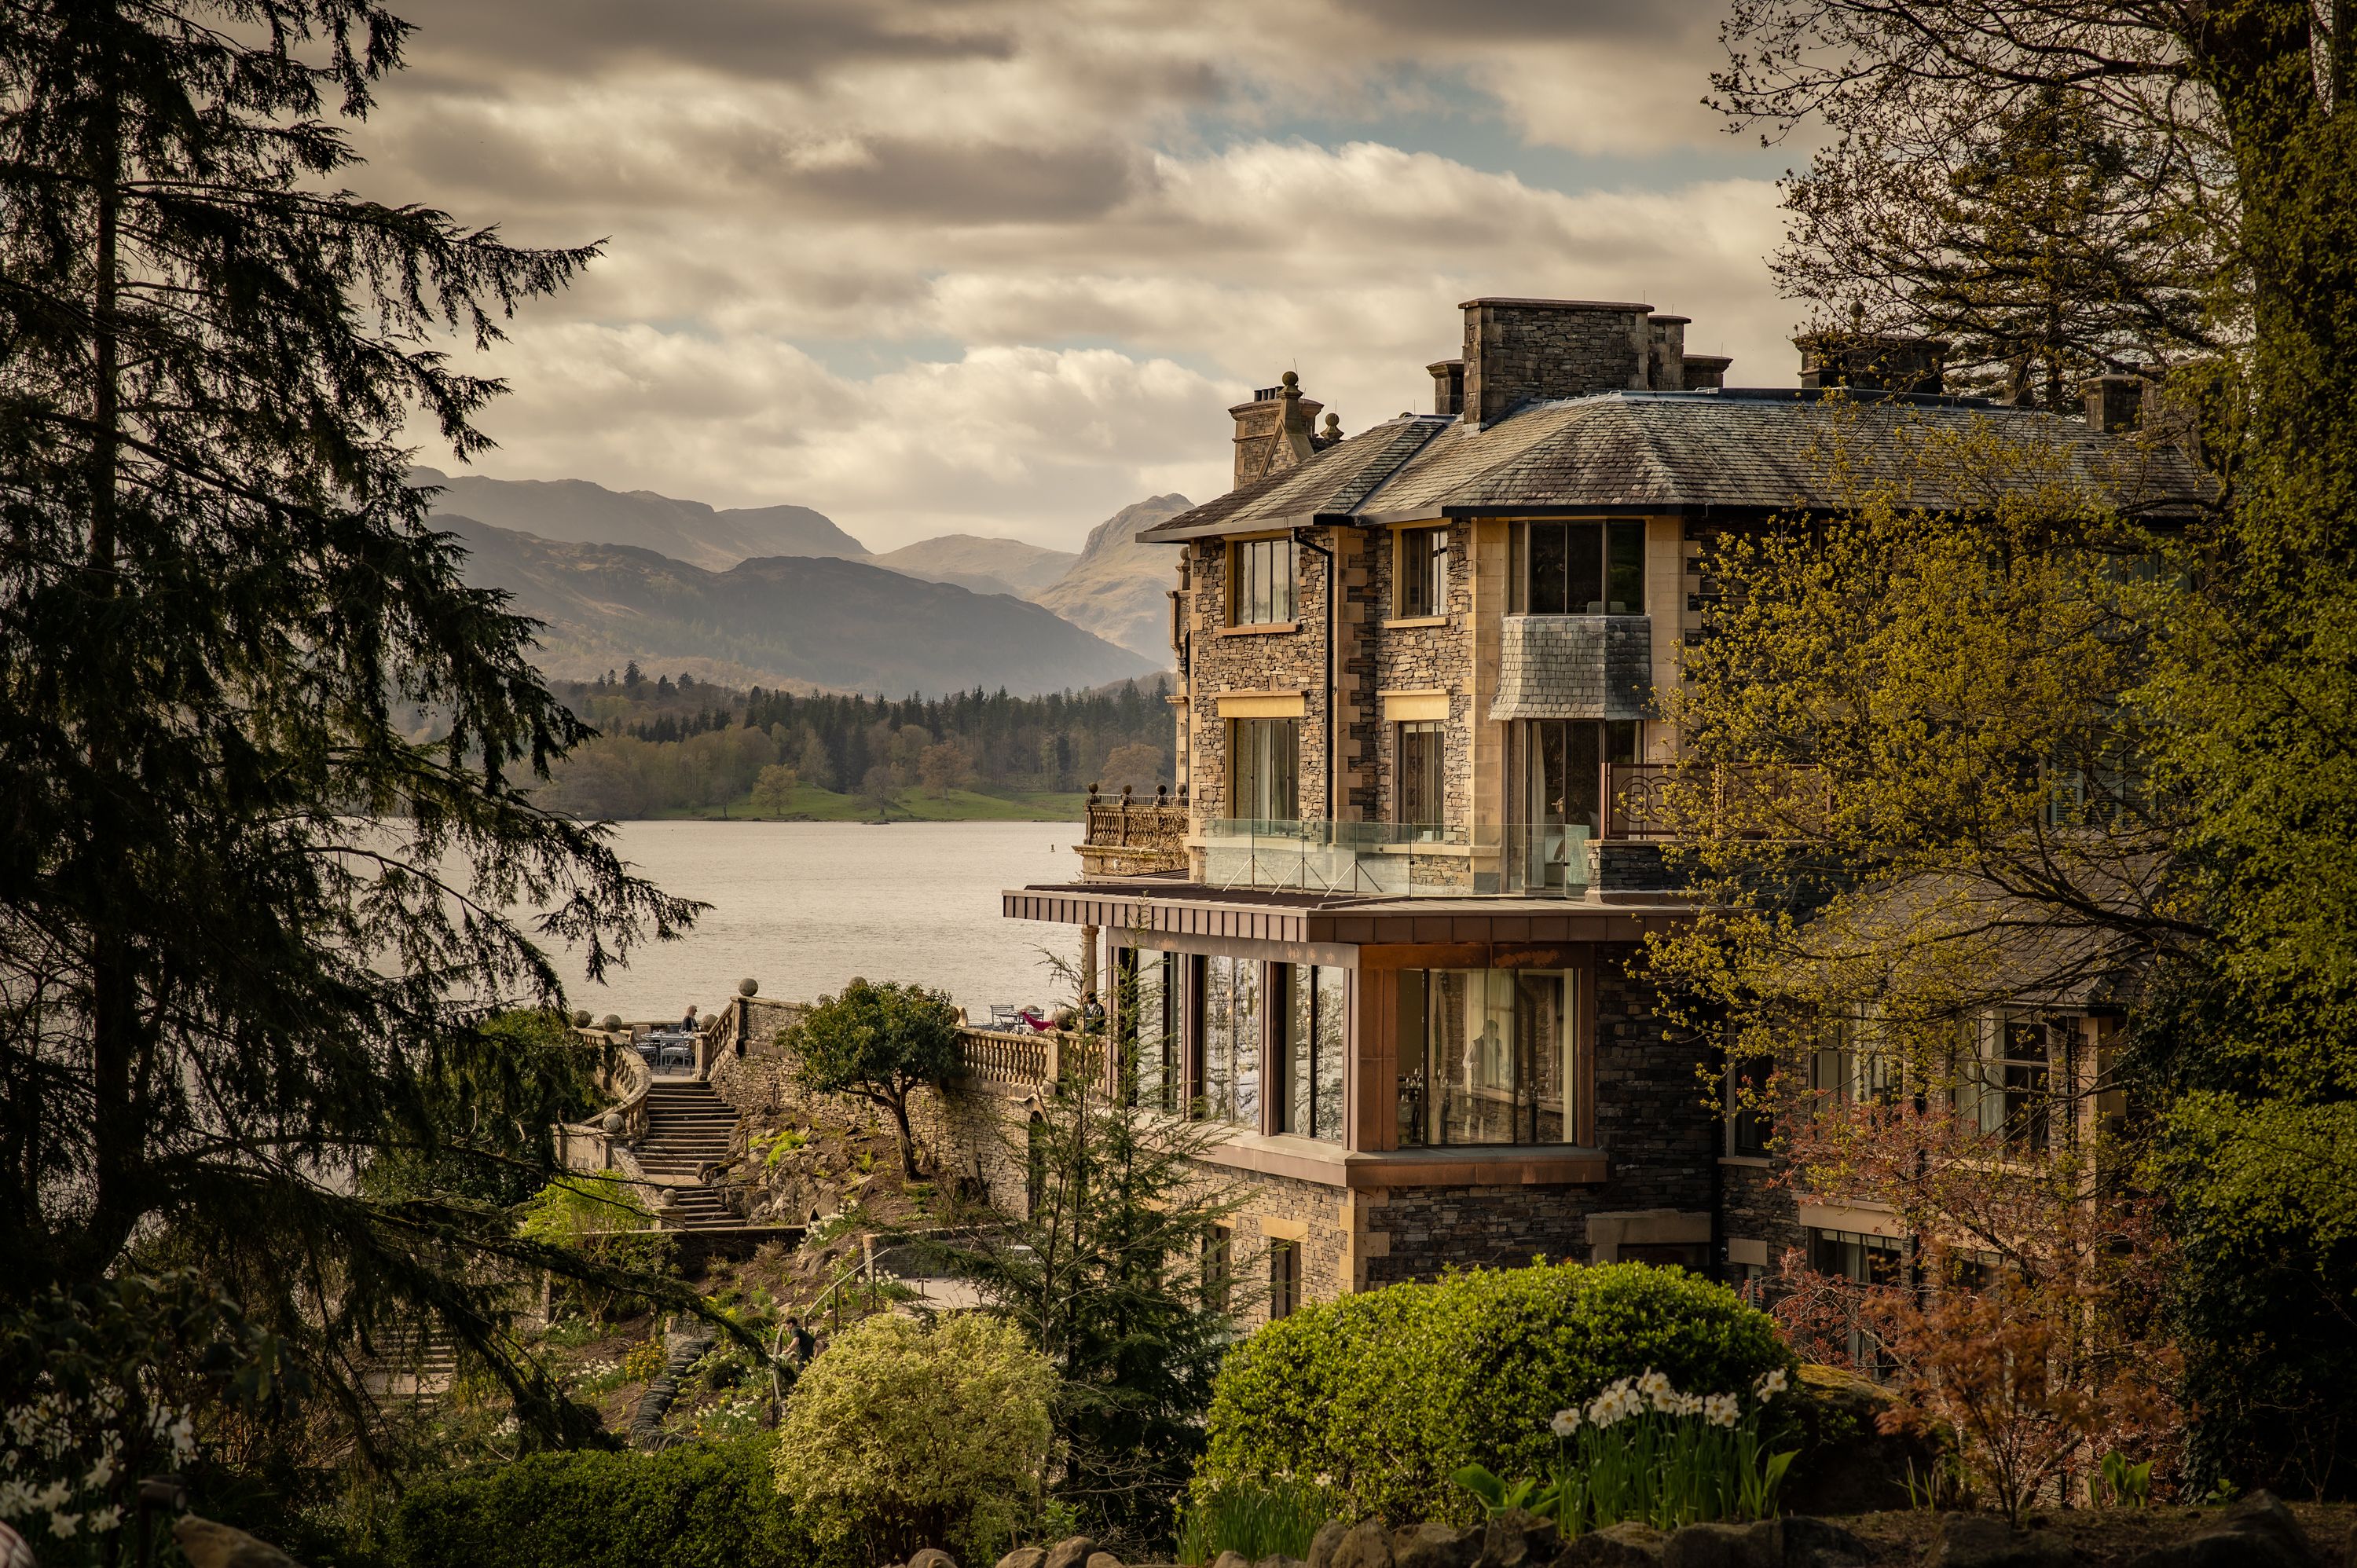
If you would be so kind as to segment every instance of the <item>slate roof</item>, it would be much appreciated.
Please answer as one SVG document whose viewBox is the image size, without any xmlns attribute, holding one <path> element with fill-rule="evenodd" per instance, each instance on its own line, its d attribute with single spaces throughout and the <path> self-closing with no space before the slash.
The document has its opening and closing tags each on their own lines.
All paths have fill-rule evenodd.
<svg viewBox="0 0 2357 1568">
<path fill-rule="evenodd" d="M 2189 511 L 2202 493 L 2202 478 L 2179 451 L 2101 435 L 2076 419 L 1960 398 L 1871 394 L 1829 398 L 1812 391 L 1619 392 L 1528 404 L 1481 428 L 1439 415 L 1405 415 L 1349 438 L 1302 464 L 1142 531 L 1141 541 L 1172 540 L 1316 522 L 1384 523 L 1423 518 L 1529 510 L 1712 513 L 1834 509 L 1853 501 L 1862 485 L 1897 484 L 1906 503 L 1937 510 L 1973 510 L 1987 503 L 1988 464 L 1942 458 L 1958 443 L 1986 441 L 2013 467 L 2007 489 L 2057 478 L 2098 487 L 2125 510 L 2158 513 Z"/>
</svg>

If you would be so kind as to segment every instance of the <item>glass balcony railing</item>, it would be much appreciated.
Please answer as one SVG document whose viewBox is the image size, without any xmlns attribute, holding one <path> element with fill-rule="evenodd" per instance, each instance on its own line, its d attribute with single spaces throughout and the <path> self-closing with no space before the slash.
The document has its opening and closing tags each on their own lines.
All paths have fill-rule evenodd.
<svg viewBox="0 0 2357 1568">
<path fill-rule="evenodd" d="M 1451 828 L 1436 825 L 1347 822 L 1318 820 L 1217 819 L 1204 822 L 1201 836 L 1204 882 L 1218 887 L 1284 889 L 1328 895 L 1383 897 L 1523 896 L 1573 897 L 1584 896 L 1590 879 L 1587 828 L 1581 826 Z"/>
</svg>

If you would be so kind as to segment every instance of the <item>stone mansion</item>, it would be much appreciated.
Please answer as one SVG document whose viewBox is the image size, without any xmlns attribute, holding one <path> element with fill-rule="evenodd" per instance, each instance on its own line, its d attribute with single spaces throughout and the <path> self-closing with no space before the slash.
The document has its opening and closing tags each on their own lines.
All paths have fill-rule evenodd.
<svg viewBox="0 0 2357 1568">
<path fill-rule="evenodd" d="M 1738 1283 L 1792 1247 L 1860 1278 L 1900 1245 L 1889 1215 L 1772 1187 L 1762 1128 L 1705 1102 L 1708 1048 L 1674 1036 L 1633 960 L 1647 932 L 1692 917 L 1692 900 L 1668 883 L 1652 789 L 1680 753 L 1665 704 L 1685 648 L 1707 634 L 1706 540 L 1835 504 L 1820 453 L 1824 390 L 1841 385 L 1855 431 L 1889 445 L 1901 423 L 1957 428 L 1980 420 L 2095 461 L 2136 410 L 2129 377 L 2090 382 L 2087 423 L 1943 394 L 1938 343 L 1805 338 L 1801 387 L 1746 392 L 1724 385 L 1729 361 L 1684 352 L 1684 319 L 1631 303 L 1481 297 L 1462 306 L 1461 354 L 1429 365 L 1433 406 L 1345 436 L 1288 375 L 1232 410 L 1233 489 L 1139 535 L 1171 548 L 1178 800 L 1093 802 L 1075 878 L 1005 893 L 1006 917 L 1080 927 L 1096 972 L 1135 985 L 1140 1092 L 1172 1113 L 1224 1122 L 1233 1133 L 1210 1158 L 1249 1196 L 1229 1241 L 1235 1268 L 1265 1282 L 1265 1311 L 1460 1266 L 1568 1258 L 1676 1262 Z M 2109 1021 L 2093 1008 L 2002 1036 L 2040 1075 L 2093 1057 Z M 994 1095 L 1011 1116 L 1039 1085 L 984 1067 L 960 1093 Z"/>
</svg>

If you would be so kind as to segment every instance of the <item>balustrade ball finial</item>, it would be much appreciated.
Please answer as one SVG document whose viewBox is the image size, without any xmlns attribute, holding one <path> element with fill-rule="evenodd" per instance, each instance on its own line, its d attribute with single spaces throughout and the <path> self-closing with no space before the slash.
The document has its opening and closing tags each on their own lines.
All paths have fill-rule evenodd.
<svg viewBox="0 0 2357 1568">
<path fill-rule="evenodd" d="M 1099 791 L 1098 783 L 1091 782 L 1086 787 L 1087 795 L 1092 804 L 1096 800 Z"/>
<path fill-rule="evenodd" d="M 1121 791 L 1123 800 L 1126 803 L 1130 799 L 1133 793 L 1133 785 L 1124 784 Z"/>
</svg>

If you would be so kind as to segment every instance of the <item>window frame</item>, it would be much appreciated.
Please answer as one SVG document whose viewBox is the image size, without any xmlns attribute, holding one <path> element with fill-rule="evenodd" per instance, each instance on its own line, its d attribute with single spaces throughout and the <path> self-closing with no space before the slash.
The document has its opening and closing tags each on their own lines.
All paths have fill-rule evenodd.
<svg viewBox="0 0 2357 1568">
<path fill-rule="evenodd" d="M 1513 522 L 1510 528 L 1510 563 L 1507 613 L 1559 616 L 1632 617 L 1647 615 L 1646 595 L 1651 575 L 1646 519 L 1606 516 L 1534 519 Z M 1562 531 L 1564 555 L 1561 608 L 1540 608 L 1540 585 L 1532 574 L 1542 531 Z M 1570 597 L 1578 551 L 1573 529 L 1596 530 L 1595 580 L 1598 597 L 1575 603 Z M 1614 589 L 1632 590 L 1633 597 L 1614 598 Z"/>
<path fill-rule="evenodd" d="M 1298 623 L 1300 578 L 1298 542 L 1289 533 L 1235 539 L 1228 542 L 1227 563 L 1226 625 L 1232 628 L 1282 627 Z M 1284 570 L 1277 571 L 1280 554 Z M 1265 609 L 1267 615 L 1251 614 Z"/>
<path fill-rule="evenodd" d="M 1268 1240 L 1269 1291 L 1267 1318 L 1275 1321 L 1289 1316 L 1302 1305 L 1302 1246 L 1298 1240 L 1286 1238 L 1273 1238 Z"/>
<path fill-rule="evenodd" d="M 1447 754 L 1448 725 L 1446 720 L 1400 720 L 1394 725 L 1393 817 L 1394 826 L 1416 830 L 1413 835 L 1417 842 L 1438 842 L 1446 827 L 1448 779 Z M 1434 814 L 1426 819 L 1410 817 L 1407 783 L 1411 776 L 1407 757 L 1410 736 L 1430 742 L 1435 754 L 1430 763 Z"/>
<path fill-rule="evenodd" d="M 1397 528 L 1394 531 L 1393 618 L 1403 620 L 1445 619 L 1448 613 L 1448 585 L 1450 553 L 1448 527 L 1445 524 Z M 1419 604 L 1411 589 L 1418 590 L 1427 602 Z"/>
<path fill-rule="evenodd" d="M 1400 971 L 1394 1090 L 1398 1146 L 1405 1148 L 1503 1147 L 1551 1149 L 1579 1147 L 1591 1036 L 1586 1011 L 1593 979 L 1585 965 L 1568 964 L 1546 969 L 1422 969 Z M 1523 978 L 1551 976 L 1561 984 L 1556 1010 L 1561 1036 L 1549 1048 L 1560 1082 L 1560 1137 L 1540 1139 L 1538 1121 L 1546 1112 L 1535 1082 L 1525 1083 L 1524 1071 L 1542 1069 L 1536 1042 L 1527 1049 L 1521 1039 Z M 1475 1001 L 1470 987 L 1479 986 L 1482 1035 L 1461 1042 L 1468 1052 L 1482 1045 L 1479 1058 L 1470 1055 L 1445 1076 L 1435 1054 L 1448 1047 L 1443 1009 Z M 1482 1100 L 1496 1101 L 1503 1093 L 1507 1138 L 1450 1136 L 1451 1102 L 1459 1099 L 1475 1111 Z M 1490 1046 L 1490 1028 L 1502 1018 L 1505 1036 Z M 1503 1065 L 1503 1082 L 1481 1068 L 1492 1060 Z M 1446 976 L 1466 976 L 1451 999 Z M 1410 1021 L 1411 994 L 1420 998 L 1415 1019 Z M 1467 1067 L 1466 1081 L 1458 1083 L 1455 1068 Z"/>
<path fill-rule="evenodd" d="M 1302 718 L 1252 717 L 1225 719 L 1227 750 L 1226 764 L 1231 789 L 1229 810 L 1232 820 L 1261 822 L 1291 822 L 1299 821 L 1301 774 Z M 1248 737 L 1289 734 L 1291 756 L 1286 777 L 1291 794 L 1291 811 L 1280 815 L 1263 812 L 1258 807 L 1272 802 L 1255 800 L 1249 812 L 1238 809 L 1243 802 L 1245 780 L 1263 786 L 1275 770 L 1255 766 L 1249 773 L 1240 764 L 1249 748 L 1256 758 L 1261 751 L 1256 745 L 1248 746 Z M 1276 746 L 1268 751 L 1268 759 L 1273 761 L 1286 747 Z M 1254 792 L 1266 794 L 1265 787 Z"/>
</svg>

